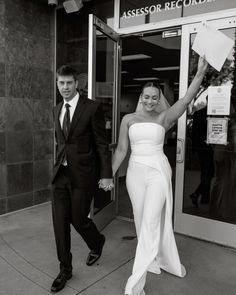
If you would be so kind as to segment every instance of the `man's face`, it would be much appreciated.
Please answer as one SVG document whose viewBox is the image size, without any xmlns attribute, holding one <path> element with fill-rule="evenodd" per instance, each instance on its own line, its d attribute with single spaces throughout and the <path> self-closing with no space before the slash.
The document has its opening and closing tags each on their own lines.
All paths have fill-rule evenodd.
<svg viewBox="0 0 236 295">
<path fill-rule="evenodd" d="M 78 81 L 76 81 L 72 75 L 70 76 L 62 76 L 58 75 L 57 80 L 57 86 L 60 93 L 64 100 L 69 101 L 75 96 L 77 91 Z"/>
</svg>

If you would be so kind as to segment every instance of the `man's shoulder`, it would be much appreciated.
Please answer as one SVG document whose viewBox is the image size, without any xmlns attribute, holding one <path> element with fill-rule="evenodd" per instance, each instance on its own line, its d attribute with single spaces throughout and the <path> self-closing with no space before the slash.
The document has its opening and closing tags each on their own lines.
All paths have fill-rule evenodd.
<svg viewBox="0 0 236 295">
<path fill-rule="evenodd" d="M 78 99 L 81 99 L 83 102 L 84 103 L 89 107 L 97 108 L 97 107 L 101 105 L 99 102 L 88 98 L 88 97 L 84 95 L 80 95 L 82 96 Z"/>
</svg>

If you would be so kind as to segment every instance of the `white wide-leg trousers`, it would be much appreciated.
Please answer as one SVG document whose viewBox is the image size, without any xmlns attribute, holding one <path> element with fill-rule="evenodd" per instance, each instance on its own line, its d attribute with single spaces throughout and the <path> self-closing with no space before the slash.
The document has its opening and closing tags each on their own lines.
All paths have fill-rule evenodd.
<svg viewBox="0 0 236 295">
<path fill-rule="evenodd" d="M 160 237 L 160 225 L 161 215 L 166 199 L 166 194 L 167 190 L 166 186 L 166 182 L 159 170 L 136 162 L 130 162 L 128 168 L 126 182 L 127 188 L 132 204 L 135 224 L 138 240 L 132 274 L 129 278 L 125 290 L 125 294 L 132 295 L 144 295 L 145 293 L 143 289 L 145 284 L 147 271 L 151 271 L 156 273 L 160 273 L 160 270 L 158 266 L 158 252 Z"/>
</svg>

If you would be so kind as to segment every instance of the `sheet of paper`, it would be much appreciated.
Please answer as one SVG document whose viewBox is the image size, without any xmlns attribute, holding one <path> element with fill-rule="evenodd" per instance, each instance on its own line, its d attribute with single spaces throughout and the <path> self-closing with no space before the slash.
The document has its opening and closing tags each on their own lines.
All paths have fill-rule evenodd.
<svg viewBox="0 0 236 295">
<path fill-rule="evenodd" d="M 210 144 L 216 144 L 227 145 L 228 125 L 228 118 L 209 118 L 211 117 L 207 118 L 207 143 Z"/>
<path fill-rule="evenodd" d="M 231 86 L 227 85 L 222 85 L 224 86 L 209 86 L 208 89 L 208 97 L 207 114 L 210 115 L 229 115 L 230 111 L 230 104 L 231 90 Z"/>
<path fill-rule="evenodd" d="M 192 49 L 196 52 L 201 56 L 205 55 L 205 57 L 209 64 L 217 70 L 220 71 L 226 59 L 234 45 L 234 41 L 224 34 L 218 30 L 212 27 L 205 23 L 198 32 L 193 44 Z"/>
</svg>

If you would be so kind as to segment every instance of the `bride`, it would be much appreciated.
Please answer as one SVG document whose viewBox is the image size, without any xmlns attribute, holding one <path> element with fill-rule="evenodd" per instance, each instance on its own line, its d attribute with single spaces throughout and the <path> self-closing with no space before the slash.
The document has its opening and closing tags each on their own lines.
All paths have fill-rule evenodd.
<svg viewBox="0 0 236 295">
<path fill-rule="evenodd" d="M 172 227 L 172 196 L 171 169 L 168 161 L 163 151 L 164 138 L 166 132 L 172 125 L 184 112 L 189 104 L 196 95 L 200 86 L 208 65 L 205 59 L 200 57 L 199 59 L 197 72 L 184 97 L 176 102 L 173 106 L 169 107 L 165 102 L 159 86 L 151 82 L 144 85 L 140 98 L 139 105 L 136 112 L 124 116 L 121 123 L 118 144 L 113 157 L 113 174 L 115 174 L 120 166 L 126 155 L 129 143 L 131 147 L 131 154 L 126 179 L 127 189 L 131 200 L 133 211 L 135 224 L 138 240 L 132 273 L 128 280 L 125 290 L 125 294 L 130 295 L 145 295 L 144 287 L 148 270 L 159 275 L 162 269 L 170 273 L 180 277 L 184 277 L 186 273 L 185 268 L 180 262 Z"/>
</svg>

